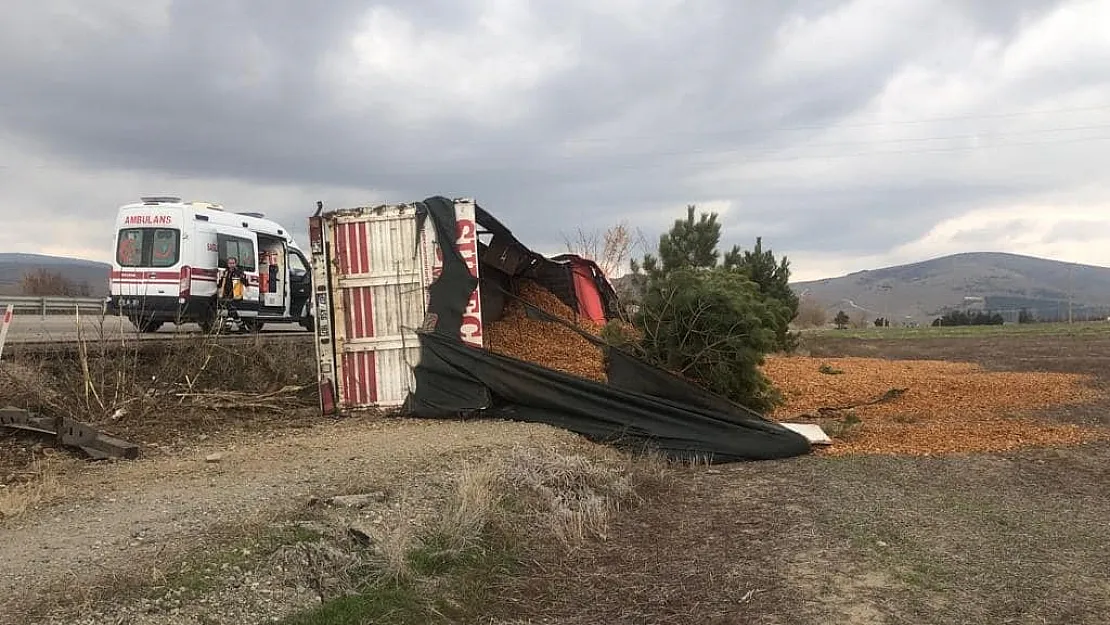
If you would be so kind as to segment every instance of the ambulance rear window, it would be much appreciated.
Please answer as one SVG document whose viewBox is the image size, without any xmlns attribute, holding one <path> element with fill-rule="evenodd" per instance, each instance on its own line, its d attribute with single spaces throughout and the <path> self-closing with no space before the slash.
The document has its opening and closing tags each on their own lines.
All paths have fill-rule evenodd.
<svg viewBox="0 0 1110 625">
<path fill-rule="evenodd" d="M 117 263 L 123 267 L 142 267 L 167 268 L 176 265 L 179 260 L 179 252 L 180 234 L 178 230 L 165 228 L 128 228 L 120 231 L 117 246 Z"/>
</svg>

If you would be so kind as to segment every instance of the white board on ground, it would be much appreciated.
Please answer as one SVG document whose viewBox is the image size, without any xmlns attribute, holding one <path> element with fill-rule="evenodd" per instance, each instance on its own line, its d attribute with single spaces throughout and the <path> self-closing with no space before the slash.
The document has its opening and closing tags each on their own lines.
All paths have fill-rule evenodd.
<svg viewBox="0 0 1110 625">
<path fill-rule="evenodd" d="M 779 423 L 784 427 L 805 436 L 810 443 L 814 445 L 831 445 L 832 441 L 819 425 L 814 424 L 792 423 Z"/>
<path fill-rule="evenodd" d="M 14 309 L 14 305 L 8 304 L 3 315 L 2 322 L 0 322 L 0 357 L 2 357 L 3 349 L 12 320 Z"/>
</svg>

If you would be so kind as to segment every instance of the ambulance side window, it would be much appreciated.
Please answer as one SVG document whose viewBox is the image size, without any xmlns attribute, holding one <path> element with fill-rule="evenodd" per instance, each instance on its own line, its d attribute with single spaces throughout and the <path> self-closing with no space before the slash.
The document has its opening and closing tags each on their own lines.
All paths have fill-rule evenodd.
<svg viewBox="0 0 1110 625">
<path fill-rule="evenodd" d="M 138 267 L 142 266 L 142 253 L 145 229 L 134 228 L 120 231 L 117 247 L 117 263 L 123 267 Z"/>
<path fill-rule="evenodd" d="M 248 239 L 226 235 L 217 235 L 219 251 L 218 267 L 226 269 L 226 258 L 235 257 L 240 268 L 248 272 L 256 272 L 257 265 L 253 242 Z"/>
<path fill-rule="evenodd" d="M 291 278 L 295 280 L 300 280 L 305 278 L 309 273 L 309 269 L 301 255 L 291 251 L 288 256 L 289 262 L 289 269 Z"/>
<path fill-rule="evenodd" d="M 153 243 L 151 257 L 151 267 L 171 267 L 178 263 L 178 240 L 179 238 L 177 230 L 161 229 L 157 229 L 153 231 Z"/>
</svg>

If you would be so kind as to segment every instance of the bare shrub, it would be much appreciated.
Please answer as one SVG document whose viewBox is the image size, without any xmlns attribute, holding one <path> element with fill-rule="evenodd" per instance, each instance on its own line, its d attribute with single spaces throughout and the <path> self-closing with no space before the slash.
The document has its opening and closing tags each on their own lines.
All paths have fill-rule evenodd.
<svg viewBox="0 0 1110 625">
<path fill-rule="evenodd" d="M 61 401 L 60 393 L 54 388 L 53 382 L 40 367 L 5 361 L 0 361 L 0 406 L 28 407 L 44 405 Z"/>
<path fill-rule="evenodd" d="M 851 321 L 850 322 L 853 329 L 865 329 L 870 327 L 869 314 L 865 311 L 859 310 L 853 312 L 850 316 Z"/>
<path fill-rule="evenodd" d="M 571 235 L 564 235 L 564 242 L 568 252 L 595 262 L 605 275 L 611 278 L 618 277 L 624 274 L 631 259 L 635 241 L 632 231 L 626 222 L 621 222 L 602 231 L 587 231 L 579 228 Z"/>
<path fill-rule="evenodd" d="M 32 296 L 40 296 L 88 297 L 91 293 L 91 288 L 86 282 L 76 283 L 65 276 L 60 272 L 42 268 L 37 268 L 23 274 L 20 281 L 20 287 L 23 295 Z"/>
<path fill-rule="evenodd" d="M 794 320 L 795 324 L 803 328 L 816 328 L 825 326 L 829 320 L 828 314 L 825 307 L 821 302 L 810 297 L 802 299 L 799 305 L 798 312 Z"/>
</svg>

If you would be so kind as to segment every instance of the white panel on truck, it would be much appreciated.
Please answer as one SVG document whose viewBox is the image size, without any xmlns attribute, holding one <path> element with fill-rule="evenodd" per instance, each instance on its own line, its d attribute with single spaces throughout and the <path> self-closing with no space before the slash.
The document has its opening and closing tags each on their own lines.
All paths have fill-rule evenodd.
<svg viewBox="0 0 1110 625">
<path fill-rule="evenodd" d="M 321 400 L 325 414 L 348 410 L 397 407 L 403 403 L 414 384 L 412 369 L 419 361 L 419 342 L 414 332 L 424 321 L 429 287 L 441 271 L 442 258 L 430 220 L 426 220 L 419 234 L 414 204 L 335 210 L 310 225 L 318 311 L 317 354 L 320 364 Z M 457 223 L 455 244 L 477 278 L 477 236 L 473 203 L 464 199 L 455 202 Z M 477 347 L 482 347 L 481 293 L 476 289 L 468 306 L 460 338 Z"/>
</svg>

